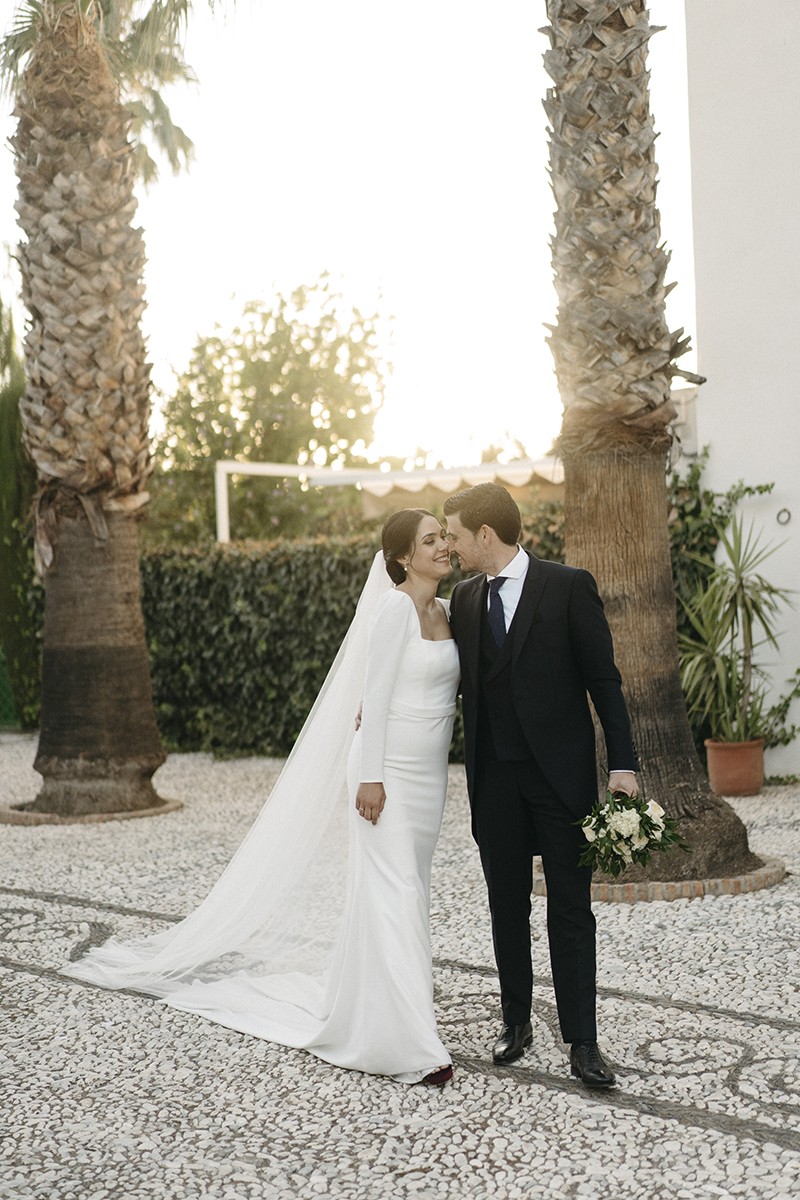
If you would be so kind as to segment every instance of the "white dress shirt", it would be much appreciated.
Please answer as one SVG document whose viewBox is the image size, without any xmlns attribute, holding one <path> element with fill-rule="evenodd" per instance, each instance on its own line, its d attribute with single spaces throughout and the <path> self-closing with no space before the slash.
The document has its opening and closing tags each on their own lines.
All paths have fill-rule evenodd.
<svg viewBox="0 0 800 1200">
<path fill-rule="evenodd" d="M 505 627 L 508 632 L 519 603 L 530 561 L 524 550 L 518 546 L 516 555 L 511 561 L 500 573 L 506 580 L 498 592 L 503 604 Z M 490 597 L 487 591 L 487 612 Z M 495 576 L 486 576 L 491 580 Z"/>
</svg>

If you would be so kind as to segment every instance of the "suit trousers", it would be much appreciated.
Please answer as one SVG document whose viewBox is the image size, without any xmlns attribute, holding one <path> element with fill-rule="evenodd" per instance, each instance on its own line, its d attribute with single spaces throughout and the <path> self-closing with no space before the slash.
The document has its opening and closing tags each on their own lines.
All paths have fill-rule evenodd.
<svg viewBox="0 0 800 1200">
<path fill-rule="evenodd" d="M 561 1032 L 565 1042 L 596 1040 L 596 972 L 595 921 L 591 907 L 591 868 L 578 866 L 578 859 L 586 843 L 574 817 L 546 781 L 535 761 L 497 761 L 481 754 L 478 761 L 472 799 L 474 831 L 487 885 L 504 1023 L 521 1026 L 530 1019 L 532 995 L 531 931 L 532 855 L 541 854 L 547 887 L 547 926 L 552 976 Z"/>
</svg>

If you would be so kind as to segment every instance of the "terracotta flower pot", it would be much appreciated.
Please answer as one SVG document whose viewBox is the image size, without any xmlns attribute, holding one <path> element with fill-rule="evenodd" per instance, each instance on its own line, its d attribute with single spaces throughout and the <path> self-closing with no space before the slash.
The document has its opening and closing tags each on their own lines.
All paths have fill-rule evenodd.
<svg viewBox="0 0 800 1200">
<path fill-rule="evenodd" d="M 756 795 L 764 784 L 764 738 L 743 742 L 721 742 L 706 738 L 708 778 L 712 789 L 717 795 Z"/>
</svg>

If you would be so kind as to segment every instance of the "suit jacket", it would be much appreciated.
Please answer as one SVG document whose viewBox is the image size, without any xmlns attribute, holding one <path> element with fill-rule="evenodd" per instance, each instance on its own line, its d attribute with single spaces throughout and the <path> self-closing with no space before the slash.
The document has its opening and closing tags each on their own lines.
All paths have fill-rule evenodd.
<svg viewBox="0 0 800 1200">
<path fill-rule="evenodd" d="M 512 697 L 515 711 L 534 759 L 564 803 L 579 818 L 586 815 L 597 798 L 596 752 L 594 728 L 586 693 L 591 697 L 604 733 L 609 767 L 620 770 L 638 769 L 619 671 L 615 666 L 612 639 L 596 584 L 590 572 L 529 557 L 530 561 L 519 603 L 509 631 Z M 461 662 L 466 768 L 470 797 L 475 784 L 481 626 L 488 586 L 485 574 L 458 583 L 451 596 L 450 619 Z"/>
</svg>

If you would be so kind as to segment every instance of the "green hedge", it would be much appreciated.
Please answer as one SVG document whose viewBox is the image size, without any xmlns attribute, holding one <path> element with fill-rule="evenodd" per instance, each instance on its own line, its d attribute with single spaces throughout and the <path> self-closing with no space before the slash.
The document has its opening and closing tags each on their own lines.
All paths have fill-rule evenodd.
<svg viewBox="0 0 800 1200">
<path fill-rule="evenodd" d="M 169 749 L 212 751 L 218 755 L 253 754 L 285 755 L 291 748 L 345 632 L 379 541 L 378 526 L 371 534 L 328 539 L 239 544 L 198 549 L 161 549 L 146 551 L 141 560 L 143 606 L 150 653 L 156 713 L 161 735 Z M 670 525 L 674 576 L 678 595 L 693 585 L 693 576 L 701 569 L 685 552 L 701 548 L 713 552 L 717 525 L 724 525 L 740 496 L 750 490 L 737 485 L 722 496 L 702 487 L 702 461 L 692 468 L 687 479 L 672 478 Z M 543 558 L 563 559 L 563 508 L 551 502 L 533 508 L 524 521 L 523 543 Z M 41 627 L 42 589 L 30 576 L 27 582 L 28 607 L 37 630 Z M 461 723 L 457 720 L 451 757 L 458 761 L 463 751 Z M 442 585 L 446 595 L 460 577 L 457 571 Z M 38 696 L 38 682 L 32 676 L 29 689 Z"/>
<path fill-rule="evenodd" d="M 36 485 L 35 470 L 22 445 L 19 401 L 24 389 L 23 367 L 17 351 L 10 315 L 0 300 L 0 648 L 5 663 L 0 680 L 0 721 L 33 729 L 38 721 L 41 608 L 38 597 L 30 599 L 33 557 L 30 539 L 31 511 Z"/>
<path fill-rule="evenodd" d="M 244 543 L 197 550 L 152 550 L 141 557 L 143 607 L 149 645 L 157 722 L 166 745 L 171 749 L 212 751 L 217 754 L 254 754 L 285 755 L 291 748 L 343 638 L 379 542 L 379 531 L 367 536 L 270 543 Z M 548 503 L 525 521 L 524 543 L 538 553 L 557 558 L 563 555 L 561 506 Z M 460 719 L 456 722 L 451 758 L 461 760 L 463 738 Z M 461 576 L 457 570 L 442 586 L 446 596 Z"/>
<path fill-rule="evenodd" d="M 210 750 L 219 753 L 286 754 L 297 735 L 351 619 L 376 547 L 371 539 L 351 539 L 217 547 L 207 551 L 154 551 L 142 558 L 143 607 L 149 644 L 157 720 L 165 742 L 170 748 Z"/>
</svg>

